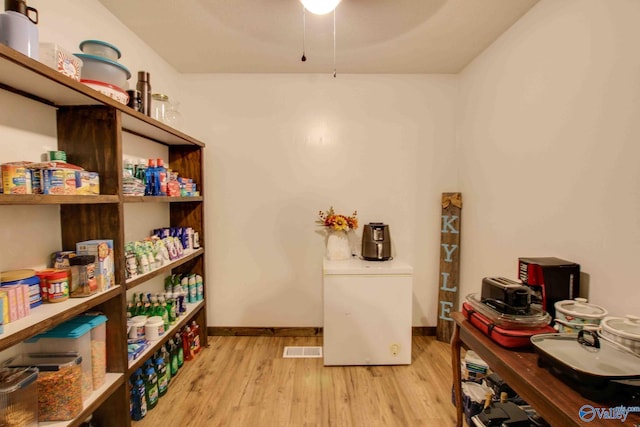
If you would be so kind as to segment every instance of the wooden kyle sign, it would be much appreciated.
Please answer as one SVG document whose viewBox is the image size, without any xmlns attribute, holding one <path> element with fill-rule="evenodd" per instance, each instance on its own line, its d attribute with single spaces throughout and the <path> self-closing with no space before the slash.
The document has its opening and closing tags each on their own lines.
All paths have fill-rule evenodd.
<svg viewBox="0 0 640 427">
<path fill-rule="evenodd" d="M 453 331 L 454 323 L 449 314 L 458 307 L 459 281 L 460 235 L 460 225 L 462 204 L 461 193 L 442 193 L 442 200 L 440 262 L 439 266 L 440 272 L 439 282 L 438 313 L 436 335 L 437 341 L 449 342 Z"/>
</svg>

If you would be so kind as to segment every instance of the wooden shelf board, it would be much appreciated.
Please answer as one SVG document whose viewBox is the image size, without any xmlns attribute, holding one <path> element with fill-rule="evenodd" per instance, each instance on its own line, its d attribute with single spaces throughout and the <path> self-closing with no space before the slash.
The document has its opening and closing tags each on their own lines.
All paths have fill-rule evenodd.
<svg viewBox="0 0 640 427">
<path fill-rule="evenodd" d="M 31 309 L 30 315 L 11 323 L 4 325 L 4 332 L 0 337 L 0 351 L 19 343 L 30 337 L 47 330 L 60 323 L 84 312 L 103 302 L 115 297 L 121 292 L 120 286 L 116 286 L 108 290 L 85 298 L 70 298 L 65 301 L 54 303 L 43 303 L 39 306 Z"/>
<path fill-rule="evenodd" d="M 33 195 L 0 194 L 0 205 L 45 205 L 68 204 L 107 204 L 118 203 L 119 199 L 118 195 L 54 195 L 32 194 Z"/>
<path fill-rule="evenodd" d="M 126 203 L 180 203 L 199 202 L 203 202 L 203 196 L 183 197 L 177 197 L 155 196 L 123 196 L 123 201 Z"/>
</svg>

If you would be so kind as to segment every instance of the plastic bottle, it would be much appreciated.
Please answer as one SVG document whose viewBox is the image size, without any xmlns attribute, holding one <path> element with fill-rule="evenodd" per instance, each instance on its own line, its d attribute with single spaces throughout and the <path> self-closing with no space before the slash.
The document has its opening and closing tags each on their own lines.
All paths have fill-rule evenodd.
<svg viewBox="0 0 640 427">
<path fill-rule="evenodd" d="M 204 298 L 204 288 L 203 279 L 201 275 L 196 275 L 196 300 L 201 302 Z"/>
<path fill-rule="evenodd" d="M 194 355 L 198 354 L 199 353 L 201 349 L 200 336 L 200 328 L 196 321 L 192 321 L 191 326 L 191 331 L 193 335 L 192 342 L 192 347 Z"/>
<path fill-rule="evenodd" d="M 158 382 L 157 375 L 153 366 L 153 365 L 149 359 L 145 364 L 144 377 L 146 392 L 145 396 L 147 405 L 147 410 L 151 410 L 157 405 L 159 397 Z"/>
<path fill-rule="evenodd" d="M 157 297 L 159 304 L 158 308 L 156 310 L 155 315 L 161 317 L 163 321 L 165 327 L 165 331 L 167 331 L 169 327 L 170 323 L 169 318 L 167 303 L 163 295 L 158 294 Z"/>
<path fill-rule="evenodd" d="M 173 325 L 176 322 L 177 314 L 176 310 L 175 299 L 172 298 L 167 301 L 167 307 L 169 324 Z"/>
<path fill-rule="evenodd" d="M 125 159 L 124 162 L 124 176 L 127 177 L 134 177 L 134 168 L 133 161 L 130 159 Z"/>
<path fill-rule="evenodd" d="M 146 189 L 146 170 L 147 168 L 145 159 L 139 159 L 139 161 L 136 167 L 135 172 L 135 177 L 140 180 L 141 180 Z"/>
<path fill-rule="evenodd" d="M 176 333 L 174 337 L 174 342 L 177 348 L 177 356 L 178 368 L 182 367 L 184 363 L 184 349 L 182 345 L 182 339 L 180 333 Z"/>
<path fill-rule="evenodd" d="M 164 396 L 167 392 L 169 384 L 169 375 L 167 367 L 162 357 L 157 357 L 155 360 L 155 367 L 157 374 L 157 381 L 159 397 Z"/>
<path fill-rule="evenodd" d="M 169 367 L 171 376 L 173 377 L 177 374 L 179 367 L 178 351 L 178 347 L 173 339 L 169 339 L 167 343 L 171 359 L 171 362 Z"/>
<path fill-rule="evenodd" d="M 187 362 L 193 360 L 194 356 L 192 346 L 192 334 L 190 330 L 189 326 L 185 326 L 182 331 L 181 335 L 182 339 L 182 345 L 184 353 L 184 358 Z"/>
<path fill-rule="evenodd" d="M 196 303 L 197 301 L 197 286 L 196 275 L 194 274 L 190 274 L 188 280 L 188 302 L 191 303 Z"/>
<path fill-rule="evenodd" d="M 161 357 L 163 358 L 164 362 L 166 368 L 167 378 L 170 384 L 170 382 L 172 377 L 171 370 L 171 355 L 169 351 L 167 350 L 168 344 L 168 342 L 160 348 L 159 352 Z M 176 360 L 176 371 L 177 369 L 177 358 Z"/>
<path fill-rule="evenodd" d="M 164 165 L 163 159 L 159 158 L 158 157 L 156 165 L 156 175 L 157 182 L 156 180 L 157 195 L 162 196 L 167 196 L 167 183 L 168 181 L 167 170 Z"/>
<path fill-rule="evenodd" d="M 138 368 L 134 373 L 133 386 L 133 397 L 132 420 L 138 421 L 145 417 L 147 413 L 146 393 L 146 389 L 145 384 L 142 373 L 142 369 Z"/>
<path fill-rule="evenodd" d="M 145 196 L 155 196 L 155 181 L 154 179 L 156 171 L 155 170 L 155 159 L 148 159 L 148 163 L 145 172 L 146 181 L 145 186 Z"/>
</svg>

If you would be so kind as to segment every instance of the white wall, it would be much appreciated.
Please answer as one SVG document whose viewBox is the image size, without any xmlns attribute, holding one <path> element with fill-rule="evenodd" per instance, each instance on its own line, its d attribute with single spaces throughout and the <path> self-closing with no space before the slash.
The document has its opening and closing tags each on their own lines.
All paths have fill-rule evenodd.
<svg viewBox="0 0 640 427">
<path fill-rule="evenodd" d="M 413 319 L 415 325 L 434 325 L 436 316 L 439 245 L 440 192 L 455 191 L 456 169 L 453 157 L 455 76 L 338 75 L 335 79 L 328 73 L 324 75 L 190 75 L 184 78 L 184 91 L 193 95 L 183 109 L 185 121 L 207 144 L 206 155 L 208 322 L 211 326 L 322 326 L 322 263 L 324 239 L 315 223 L 318 212 L 333 205 L 338 212 L 349 214 L 357 209 L 361 224 L 380 220 L 389 224 L 396 256 L 414 265 L 415 271 Z M 360 226 L 353 240 L 359 251 Z"/>
<path fill-rule="evenodd" d="M 640 143 L 640 57 L 638 53 L 640 2 L 632 0 L 543 0 L 460 74 L 457 149 L 464 200 L 461 263 L 462 294 L 479 291 L 482 277 L 492 275 L 517 276 L 517 257 L 522 256 L 554 256 L 579 263 L 589 282 L 588 296 L 591 302 L 602 305 L 613 314 L 637 313 L 637 266 L 640 253 Z"/>
</svg>

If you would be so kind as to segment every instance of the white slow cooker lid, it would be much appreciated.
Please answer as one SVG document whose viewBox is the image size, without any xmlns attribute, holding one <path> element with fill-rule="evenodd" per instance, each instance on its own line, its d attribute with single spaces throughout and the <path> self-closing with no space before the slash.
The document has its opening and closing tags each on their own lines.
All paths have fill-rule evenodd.
<svg viewBox="0 0 640 427">
<path fill-rule="evenodd" d="M 601 326 L 608 332 L 617 336 L 640 341 L 640 317 L 631 315 L 627 315 L 625 318 L 615 317 L 607 317 L 602 320 Z"/>
<path fill-rule="evenodd" d="M 600 319 L 608 315 L 608 311 L 602 307 L 597 305 L 587 303 L 586 298 L 577 298 L 574 300 L 566 300 L 555 302 L 555 309 L 567 316 L 592 319 Z"/>
</svg>

